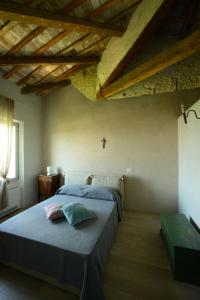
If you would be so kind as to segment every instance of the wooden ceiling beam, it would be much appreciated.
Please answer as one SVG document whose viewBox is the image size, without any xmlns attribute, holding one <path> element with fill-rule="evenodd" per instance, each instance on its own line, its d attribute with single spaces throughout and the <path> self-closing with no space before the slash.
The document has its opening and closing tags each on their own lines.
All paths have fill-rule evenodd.
<svg viewBox="0 0 200 300">
<path fill-rule="evenodd" d="M 115 15 L 112 17 L 107 21 L 106 22 L 107 24 L 112 23 L 118 21 L 123 17 L 129 13 L 131 13 L 129 12 L 143 0 L 138 0 L 138 1 L 128 7 Z M 64 54 L 68 51 L 73 47 L 77 46 L 84 40 L 88 38 L 91 34 L 87 34 L 83 36 L 75 41 L 71 44 L 66 47 L 58 52 L 56 55 L 59 55 Z M 102 37 L 96 42 L 96 44 L 102 41 Z M 107 35 L 103 37 L 103 39 L 104 39 L 110 36 Z M 89 48 L 85 48 L 84 50 L 83 48 L 83 52 L 88 49 Z M 93 43 L 92 47 L 94 45 Z M 90 49 L 90 46 L 89 47 Z M 80 55 L 80 52 L 79 53 Z"/>
<path fill-rule="evenodd" d="M 119 78 L 123 71 L 138 54 L 142 48 L 147 42 L 151 37 L 160 24 L 161 21 L 167 16 L 171 9 L 174 4 L 175 0 L 151 0 L 149 3 L 149 0 L 143 0 L 134 13 L 125 34 L 124 34 L 122 38 L 117 40 L 113 39 L 109 44 L 102 56 L 102 58 L 97 71 L 99 76 L 102 87 L 104 87 L 108 85 L 114 81 Z M 148 14 L 146 13 L 148 8 Z M 116 53 L 116 47 L 118 50 Z"/>
<path fill-rule="evenodd" d="M 58 42 L 67 36 L 71 31 L 65 30 L 61 32 L 54 37 L 42 46 L 35 51 L 34 54 L 41 55 L 44 53 L 50 48 Z"/>
<path fill-rule="evenodd" d="M 73 0 L 71 1 L 67 4 L 61 9 L 62 13 L 67 13 L 71 11 L 85 3 L 87 0 Z"/>
<path fill-rule="evenodd" d="M 69 30 L 64 30 L 50 40 L 45 44 L 35 51 L 34 54 L 41 55 L 47 51 L 50 48 L 64 38 L 72 31 Z M 63 15 L 63 13 L 68 13 L 84 3 L 87 0 L 74 0 L 64 6 L 60 11 Z"/>
<path fill-rule="evenodd" d="M 102 5 L 97 8 L 89 13 L 88 17 L 90 18 L 94 18 L 98 16 L 104 12 L 109 9 L 120 1 L 121 0 L 110 0 L 108 1 L 107 1 Z"/>
<path fill-rule="evenodd" d="M 76 65 L 75 65 L 57 77 L 55 77 L 55 80 L 58 81 L 65 79 L 67 75 L 67 79 L 68 78 L 70 74 L 71 75 L 75 73 L 74 71 L 76 71 L 80 69 L 80 64 Z M 41 83 L 46 80 L 48 79 L 46 78 L 52 77 L 52 75 L 62 69 L 63 66 L 59 65 L 61 66 L 56 67 L 56 68 L 49 72 L 43 77 L 38 81 L 35 83 L 37 84 Z M 107 38 L 109 38 L 106 36 L 95 42 L 87 47 L 81 51 L 80 50 L 79 55 L 84 53 L 90 50 L 91 50 L 91 48 L 98 44 L 98 43 L 103 41 Z M 72 70 L 72 74 L 71 72 Z"/>
<path fill-rule="evenodd" d="M 36 67 L 35 69 L 22 78 L 17 82 L 17 86 L 18 84 L 19 86 L 23 84 L 26 84 L 31 78 L 33 76 L 40 72 L 40 71 L 45 67 L 41 65 L 41 66 Z M 56 53 L 58 54 L 55 55 L 60 55 L 65 54 L 66 50 L 71 48 L 73 45 L 77 45 L 77 42 L 81 42 L 84 38 L 85 40 L 85 34 L 83 37 L 77 40 L 68 46 Z M 91 34 L 87 34 L 88 37 Z M 69 51 L 68 52 L 69 54 Z"/>
<path fill-rule="evenodd" d="M 125 16 L 128 13 L 136 6 L 142 1 L 140 0 L 138 0 L 138 1 L 128 7 L 115 15 L 106 22 L 109 23 L 115 21 L 119 21 L 121 17 Z M 82 67 L 81 65 L 76 65 L 64 72 L 62 74 L 55 78 L 55 80 L 59 81 L 69 77 L 70 76 L 79 71 Z M 82 53 L 86 52 L 92 48 L 92 47 L 106 39 L 109 36 L 105 36 L 101 38 L 98 41 L 87 47 L 80 52 L 79 51 L 79 55 Z M 48 77 L 63 67 L 61 66 L 59 67 L 58 67 L 49 73 L 45 76 L 42 80 L 39 80 L 39 82 L 43 81 L 44 78 L 45 81 L 47 77 Z M 64 49 L 63 48 L 62 53 L 65 53 Z M 71 73 L 68 71 L 72 70 L 72 72 Z"/>
<path fill-rule="evenodd" d="M 33 52 L 33 55 L 41 55 L 45 53 L 46 51 L 60 40 L 66 36 L 69 32 L 65 30 L 66 31 L 63 31 L 53 38 L 48 42 Z M 10 78 L 12 76 L 21 69 L 21 66 L 17 66 L 6 72 L 3 76 L 3 78 L 6 79 Z M 59 53 L 62 54 L 62 51 L 59 51 Z M 24 80 L 24 84 L 26 81 L 27 80 Z M 42 28 L 41 26 L 40 28 Z"/>
<path fill-rule="evenodd" d="M 3 34 L 4 35 L 9 31 L 13 29 L 17 24 L 17 22 L 8 20 L 9 21 L 6 21 L 4 25 L 0 28 L 0 38 Z M 34 6 L 38 4 L 37 2 L 36 4 L 34 0 L 27 0 L 26 2 L 26 6 L 28 4 L 32 6 Z M 41 3 L 41 0 L 40 1 Z"/>
<path fill-rule="evenodd" d="M 89 32 L 93 33 L 100 34 L 104 33 L 113 36 L 120 36 L 124 33 L 124 29 L 113 26 L 109 26 L 99 22 L 94 21 L 90 21 L 83 19 L 78 18 L 64 15 L 57 13 L 53 13 L 48 11 L 44 11 L 39 9 L 27 7 L 13 2 L 9 2 L 2 0 L 0 0 L 0 18 L 3 19 L 17 21 L 22 23 L 35 24 L 40 26 L 57 28 L 74 31 L 81 32 Z"/>
<path fill-rule="evenodd" d="M 33 54 L 36 55 L 41 55 L 44 53 L 51 47 L 58 42 L 63 38 L 71 32 L 67 30 L 64 30 L 56 36 L 51 39 L 51 40 L 35 51 L 34 52 Z M 64 12 L 69 12 L 74 9 L 80 5 L 81 5 L 87 0 L 73 0 L 63 8 L 61 10 L 62 14 Z M 4 74 L 3 77 L 4 79 L 8 79 L 21 69 L 22 68 L 18 66 L 13 68 Z M 104 4 L 101 6 L 93 11 L 94 12 L 98 11 L 98 14 L 102 13 L 101 12 L 101 10 L 99 8 L 104 7 L 104 12 L 105 10 L 105 4 Z M 65 52 L 62 50 L 58 52 L 57 55 L 62 54 Z M 21 48 L 25 45 L 20 45 L 20 41 L 19 43 L 18 47 L 19 51 L 21 46 Z M 22 83 L 26 83 L 27 82 L 25 78 Z M 40 26 L 38 27 L 42 29 L 43 32 L 44 28 L 43 27 Z M 85 37 L 89 36 L 88 32 L 84 37 Z M 112 1 L 110 1 L 105 2 L 108 3 Z M 112 5 L 114 5 L 114 2 L 112 2 Z M 88 15 L 85 17 L 89 17 L 89 13 Z M 27 76 L 28 79 L 31 77 Z M 27 35 L 27 39 L 29 38 Z M 33 71 L 31 73 L 35 71 L 33 69 Z M 82 39 L 83 38 L 79 39 L 82 40 Z M 21 83 L 20 81 L 20 83 L 19 86 Z"/>
<path fill-rule="evenodd" d="M 26 64 L 36 65 L 40 64 L 47 65 L 57 65 L 76 64 L 76 63 L 83 64 L 93 64 L 97 62 L 100 60 L 98 56 L 12 56 L 2 55 L 4 56 L 0 56 L 0 66 L 15 65 L 28 65 Z"/>
<path fill-rule="evenodd" d="M 167 68 L 194 54 L 200 50 L 200 42 L 199 44 L 200 36 L 200 29 L 179 42 L 165 50 L 151 59 L 135 68 L 135 69 L 108 86 L 104 88 L 98 93 L 97 98 L 100 99 L 110 97 L 125 90 L 146 79 Z"/>
<path fill-rule="evenodd" d="M 107 21 L 105 22 L 108 24 L 118 21 L 124 16 L 128 14 L 133 8 L 139 4 L 142 0 L 138 0 L 133 4 L 128 7 L 115 15 L 112 17 Z M 74 41 L 74 42 L 58 52 L 56 55 L 59 55 L 64 54 L 68 51 L 73 47 L 77 46 L 84 40 L 88 38 L 91 34 L 89 33 Z M 104 12 L 106 6 L 108 9 L 107 3 L 114 5 L 115 1 L 110 0 L 112 1 L 108 1 L 101 6 L 90 13 L 87 17 L 91 16 L 93 12 L 97 17 L 97 10 L 98 12 L 98 16 L 101 12 L 102 13 L 101 7 L 104 7 Z M 97 42 L 101 41 L 101 37 L 100 40 L 96 42 L 99 43 Z M 104 37 L 105 39 L 105 36 Z"/>
<path fill-rule="evenodd" d="M 9 51 L 8 50 L 7 54 L 16 54 L 35 37 L 43 32 L 46 28 L 41 26 L 38 26 L 36 30 L 30 33 L 21 41 L 16 45 Z M 33 54 L 36 55 L 40 54 L 41 55 L 62 38 L 64 37 L 63 30 L 60 35 L 60 32 L 59 34 L 44 45 L 35 51 L 34 52 Z M 71 2 L 66 5 L 58 12 L 62 13 L 68 13 L 84 3 L 87 0 L 72 0 Z M 4 74 L 3 77 L 4 79 L 8 79 L 21 69 L 22 68 L 18 66 L 13 68 L 9 71 Z M 16 22 L 10 22 L 12 23 L 16 24 Z M 68 30 L 66 34 L 70 33 L 68 32 Z"/>
<path fill-rule="evenodd" d="M 21 85 L 26 83 L 32 76 L 36 74 L 42 70 L 44 66 L 38 66 L 38 67 L 21 79 L 17 82 L 17 85 Z M 39 80 L 37 81 L 37 85 L 38 84 L 44 81 L 49 77 L 53 75 L 53 74 L 61 69 L 62 69 L 63 66 L 61 65 L 59 66 L 58 66 L 54 69 L 49 72 L 43 77 Z M 101 42 L 106 38 L 104 37 L 102 38 L 96 42 L 95 42 L 87 47 L 81 51 L 80 50 L 79 55 L 84 52 L 87 51 L 96 45 L 100 42 Z M 62 51 L 62 50 L 58 52 L 61 53 Z M 106 37 L 107 39 L 107 36 Z"/>
<path fill-rule="evenodd" d="M 68 86 L 70 83 L 70 81 L 66 80 L 62 80 L 64 81 L 55 82 L 51 82 L 45 83 L 38 85 L 32 85 L 24 87 L 21 91 L 22 94 L 37 93 L 41 93 L 47 90 L 60 87 Z"/>
<path fill-rule="evenodd" d="M 123 17 L 132 11 L 141 1 L 142 0 L 139 0 L 137 1 L 125 9 L 115 15 L 107 21 L 108 24 L 114 22 L 118 21 Z M 70 49 L 75 46 L 78 46 L 84 39 L 89 38 L 87 37 L 91 35 L 88 32 L 87 34 L 78 39 L 74 42 L 58 52 L 56 55 L 61 55 L 66 53 Z M 38 67 L 29 73 L 17 82 L 17 85 L 21 85 L 26 83 L 31 77 L 39 72 L 43 69 L 43 66 L 38 66 Z M 102 11 L 105 11 L 105 7 L 107 7 L 108 9 L 108 5 L 106 6 L 106 4 L 109 3 L 109 6 L 110 8 L 112 3 L 112 5 L 114 5 L 114 1 L 110 0 L 112 1 L 107 1 L 107 2 L 92 12 L 96 15 L 94 16 L 96 16 L 101 13 L 102 13 Z M 44 77 L 42 81 L 44 80 L 55 72 L 62 68 L 62 66 L 56 68 L 47 74 L 48 75 Z M 102 41 L 102 38 L 96 42 L 98 43 Z M 92 13 L 91 12 L 88 16 L 90 15 L 91 17 Z M 104 6 L 103 10 L 100 8 Z M 103 37 L 104 40 L 106 38 L 104 37 Z"/>
<path fill-rule="evenodd" d="M 32 76 L 37 74 L 39 72 L 45 67 L 43 66 L 38 66 L 38 67 L 29 73 L 18 81 L 17 84 L 17 85 L 21 86 L 19 85 L 25 84 L 30 80 Z M 58 52 L 56 55 L 60 55 L 64 54 L 72 47 L 76 45 L 76 46 L 83 41 L 86 37 L 87 35 L 87 37 L 91 34 L 87 34 L 85 35 L 71 44 L 66 47 Z M 61 66 L 59 66 L 47 74 L 48 76 L 53 72 L 55 72 L 58 68 L 58 70 L 63 67 Z M 46 79 L 46 75 L 45 74 L 42 81 Z M 69 54 L 69 51 L 68 52 Z M 80 56 L 80 53 L 79 54 Z"/>
<path fill-rule="evenodd" d="M 138 0 L 133 4 L 128 7 L 115 15 L 110 19 L 109 18 L 108 23 L 111 23 L 119 20 L 126 15 L 142 1 Z M 79 64 L 72 67 L 66 71 L 61 74 L 61 75 L 56 77 L 56 82 L 61 82 L 59 81 L 65 80 L 78 71 L 83 67 Z M 19 85 L 25 84 L 33 75 L 35 75 L 40 72 L 43 68 L 43 66 L 38 66 L 38 67 L 28 74 L 23 78 L 16 83 Z M 70 45 L 58 52 L 57 55 L 63 54 L 73 46 L 77 45 L 90 35 L 91 34 L 87 34 L 82 37 Z M 47 75 L 37 82 L 37 85 L 42 84 L 39 82 L 42 82 L 52 75 L 60 69 L 62 68 L 62 66 L 58 66 L 50 72 Z M 99 6 L 101 7 L 93 11 L 95 16 L 96 16 L 104 11 L 106 10 L 104 9 L 99 9 L 103 6 L 105 9 L 106 5 Z M 89 50 L 89 49 L 97 44 L 102 41 L 102 38 L 100 40 L 83 50 L 83 52 Z M 109 6 L 112 2 L 112 6 L 113 5 L 115 1 L 107 1 L 105 4 L 109 2 Z M 107 36 L 103 38 L 103 39 L 107 38 Z M 98 14 L 95 12 L 98 11 Z M 89 15 L 92 16 L 92 13 Z M 40 91 L 43 92 L 45 91 Z"/>
<path fill-rule="evenodd" d="M 18 43 L 5 54 L 16 54 L 33 39 L 43 32 L 46 28 L 47 27 L 43 27 L 39 26 L 37 28 L 30 33 L 22 40 Z M 67 13 L 86 2 L 86 0 L 72 0 L 72 1 L 63 7 L 59 12 L 63 13 Z M 17 23 L 13 21 L 6 21 L 6 22 L 0 29 L 0 36 L 4 35 L 15 27 Z M 32 0 L 30 0 L 25 3 L 27 4 L 38 5 L 41 0 L 39 1 L 37 1 L 37 3 Z M 53 44 L 51 41 L 51 45 L 49 42 L 49 47 Z M 43 47 L 41 47 L 40 50 L 41 53 L 43 48 Z M 46 48 L 48 47 L 47 45 Z"/>
</svg>

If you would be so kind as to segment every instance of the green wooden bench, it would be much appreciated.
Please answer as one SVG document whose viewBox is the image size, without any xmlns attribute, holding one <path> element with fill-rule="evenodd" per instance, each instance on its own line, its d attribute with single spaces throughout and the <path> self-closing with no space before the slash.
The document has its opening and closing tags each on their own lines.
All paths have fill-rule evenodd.
<svg viewBox="0 0 200 300">
<path fill-rule="evenodd" d="M 161 220 L 161 234 L 164 240 L 169 255 L 173 276 L 173 278 L 179 280 L 192 283 L 200 284 L 200 235 L 188 220 L 183 214 L 167 213 L 162 213 L 160 218 Z"/>
</svg>

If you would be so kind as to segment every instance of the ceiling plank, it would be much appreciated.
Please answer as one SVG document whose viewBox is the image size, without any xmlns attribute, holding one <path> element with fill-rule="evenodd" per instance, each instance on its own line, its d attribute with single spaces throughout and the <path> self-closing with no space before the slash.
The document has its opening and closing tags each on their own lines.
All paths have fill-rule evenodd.
<svg viewBox="0 0 200 300">
<path fill-rule="evenodd" d="M 40 55 L 44 53 L 51 47 L 61 40 L 68 35 L 71 31 L 65 30 L 61 32 L 50 40 L 45 44 L 39 48 L 33 53 L 39 55 Z"/>
<path fill-rule="evenodd" d="M 141 50 L 141 49 L 145 44 L 151 37 L 160 24 L 161 20 L 166 18 L 172 7 L 175 1 L 176 0 L 143 0 L 137 8 L 134 13 L 129 23 L 129 25 L 125 33 L 122 38 L 118 39 L 112 39 L 103 54 L 102 59 L 98 67 L 98 76 L 100 80 L 102 87 L 104 87 L 119 78 L 124 69 L 125 69 Z"/>
<path fill-rule="evenodd" d="M 108 24 L 114 22 L 118 21 L 123 17 L 132 11 L 141 1 L 142 0 L 139 0 L 137 1 L 125 9 L 121 11 L 115 15 L 107 21 Z M 91 35 L 89 33 L 85 35 L 78 39 L 74 42 L 58 52 L 56 55 L 59 55 L 64 54 L 68 51 L 73 47 L 77 46 L 85 39 L 89 37 L 87 36 Z M 38 67 L 29 73 L 24 77 L 17 82 L 17 85 L 21 85 L 26 83 L 31 77 L 39 72 L 43 69 L 43 66 L 38 66 Z M 104 4 L 92 12 L 97 16 L 96 10 L 97 10 L 99 15 L 102 12 L 101 7 L 104 7 L 103 11 L 105 11 L 106 4 L 109 3 L 109 7 L 111 7 L 111 4 L 114 5 L 114 1 L 110 0 L 112 1 L 108 1 Z M 46 77 L 48 77 L 53 73 L 59 70 L 62 66 L 56 68 L 47 74 L 48 75 L 44 77 L 42 81 L 46 79 Z M 100 40 L 96 42 L 96 44 L 102 41 L 102 39 L 101 37 Z M 87 50 L 87 47 L 86 49 L 83 50 Z M 103 38 L 104 40 L 105 38 L 105 37 Z M 40 79 L 39 82 L 41 81 Z"/>
<path fill-rule="evenodd" d="M 65 29 L 73 31 L 82 32 L 89 32 L 99 34 L 105 33 L 114 36 L 120 36 L 124 33 L 124 29 L 113 26 L 109 26 L 99 22 L 94 21 L 90 21 L 74 17 L 62 15 L 63 14 L 48 12 L 50 11 L 44 11 L 39 9 L 27 7 L 13 2 L 9 2 L 2 0 L 0 0 L 0 18 L 3 19 L 17 21 L 22 23 L 35 24 L 40 26 L 58 28 Z"/>
<path fill-rule="evenodd" d="M 43 66 L 41 65 L 39 66 L 38 66 L 32 71 L 18 81 L 17 84 L 19 86 L 23 84 L 24 84 L 31 79 L 31 77 L 35 75 L 40 72 L 43 68 Z"/>
<path fill-rule="evenodd" d="M 25 46 L 36 37 L 45 30 L 45 28 L 38 26 L 37 28 L 32 31 L 26 36 L 18 43 L 10 49 L 10 50 L 6 52 L 6 55 L 15 54 L 16 54 Z"/>
<path fill-rule="evenodd" d="M 55 78 L 55 82 L 58 81 L 58 82 L 60 81 L 68 78 L 76 72 L 82 68 L 83 67 L 79 64 L 74 65 L 72 68 L 71 68 L 64 72 L 60 75 Z"/>
<path fill-rule="evenodd" d="M 70 82 L 69 80 L 62 80 L 64 81 L 55 82 L 51 82 L 45 83 L 38 85 L 32 85 L 24 87 L 21 91 L 22 94 L 37 93 L 41 93 L 47 90 L 54 88 L 62 87 L 67 86 L 71 83 Z"/>
<path fill-rule="evenodd" d="M 200 36 L 200 30 L 193 33 L 184 39 L 183 39 L 167 49 L 146 62 L 144 64 L 140 65 L 132 71 L 122 77 L 113 83 L 108 86 L 104 88 L 98 93 L 97 98 L 100 99 L 110 97 L 148 78 L 178 62 L 194 54 L 200 50 L 200 42 L 199 44 Z"/>
<path fill-rule="evenodd" d="M 60 65 L 56 67 L 41 78 L 35 82 L 35 84 L 39 84 L 45 82 L 43 81 L 49 80 L 49 78 L 54 76 L 58 71 L 63 69 L 63 66 Z M 68 70 L 64 72 L 67 72 L 72 69 L 73 69 L 74 66 L 73 65 L 70 69 L 66 69 Z M 68 76 L 64 78 L 64 79 L 68 77 Z"/>
<path fill-rule="evenodd" d="M 4 56 L 0 56 L 0 66 L 15 65 L 28 65 L 26 64 L 36 65 L 40 64 L 47 65 L 57 65 L 76 64 L 76 63 L 83 64 L 92 64 L 100 61 L 98 56 L 12 56 L 2 55 Z"/>
<path fill-rule="evenodd" d="M 17 22 L 8 21 L 7 20 L 3 26 L 1 26 L 0 31 L 0 37 L 4 35 L 11 30 L 17 25 Z"/>
</svg>

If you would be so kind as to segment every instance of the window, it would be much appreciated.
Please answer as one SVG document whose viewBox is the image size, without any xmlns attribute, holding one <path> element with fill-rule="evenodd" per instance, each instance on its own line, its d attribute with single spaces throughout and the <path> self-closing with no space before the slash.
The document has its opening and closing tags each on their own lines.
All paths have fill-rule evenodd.
<svg viewBox="0 0 200 300">
<path fill-rule="evenodd" d="M 14 180 L 18 180 L 19 178 L 19 136 L 19 130 L 20 122 L 16 121 L 13 123 L 12 132 L 12 140 L 11 157 L 9 169 L 7 177 L 8 178 L 12 181 Z M 4 125 L 0 124 L 0 136 L 3 141 L 6 141 L 7 139 L 7 131 Z M 5 152 L 7 148 L 5 147 L 1 148 L 1 152 L 4 158 L 4 150 Z"/>
<path fill-rule="evenodd" d="M 12 179 L 10 180 L 15 180 L 19 179 L 19 123 L 15 122 L 14 121 L 13 127 L 12 144 L 11 154 L 11 158 L 10 163 L 9 170 L 7 178 Z"/>
</svg>

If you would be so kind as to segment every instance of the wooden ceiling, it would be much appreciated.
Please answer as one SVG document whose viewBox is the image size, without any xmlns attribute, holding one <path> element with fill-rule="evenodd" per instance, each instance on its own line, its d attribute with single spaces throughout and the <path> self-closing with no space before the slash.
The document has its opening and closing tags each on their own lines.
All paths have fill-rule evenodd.
<svg viewBox="0 0 200 300">
<path fill-rule="evenodd" d="M 48 82 L 57 82 L 65 80 L 72 74 L 84 66 L 99 61 L 99 56 L 106 46 L 111 37 L 116 36 L 121 36 L 125 30 L 128 18 L 140 1 L 136 0 L 111 0 L 107 1 L 95 0 L 48 0 L 25 0 L 23 1 L 0 1 L 0 50 L 1 54 L 0 58 L 1 72 L 3 78 L 15 81 L 17 85 L 21 86 L 30 85 L 36 85 Z"/>
<path fill-rule="evenodd" d="M 22 93 L 36 92 L 40 94 L 53 88 L 64 86 L 70 83 L 68 79 L 71 75 L 90 64 L 98 63 L 101 55 L 109 41 L 113 37 L 118 37 L 122 36 L 126 29 L 130 17 L 142 0 L 18 0 L 14 1 L 6 0 L 0 0 L 0 72 L 3 78 L 14 81 L 17 85 L 22 87 Z M 196 3 L 192 11 L 185 10 L 185 16 L 182 12 L 175 16 L 171 15 L 170 21 L 174 24 L 181 23 L 180 33 L 183 37 L 188 29 L 189 24 L 193 22 L 193 18 L 197 5 L 200 1 L 192 0 L 186 3 Z"/>
</svg>

